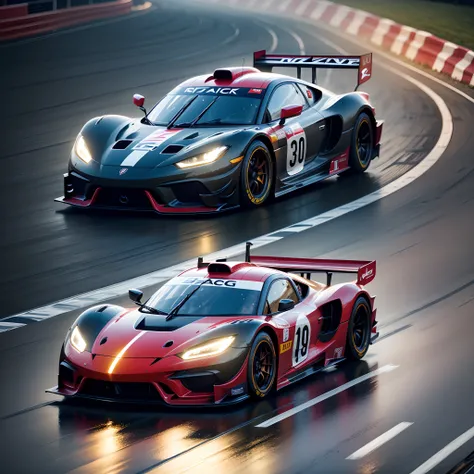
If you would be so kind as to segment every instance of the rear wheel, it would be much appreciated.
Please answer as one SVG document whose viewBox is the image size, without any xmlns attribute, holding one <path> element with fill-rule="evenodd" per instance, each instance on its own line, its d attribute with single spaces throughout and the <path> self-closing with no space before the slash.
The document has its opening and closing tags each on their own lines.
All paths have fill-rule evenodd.
<svg viewBox="0 0 474 474">
<path fill-rule="evenodd" d="M 361 113 L 356 122 L 353 133 L 349 159 L 350 170 L 354 173 L 361 173 L 367 170 L 371 162 L 374 150 L 374 133 L 372 121 L 366 113 Z"/>
<path fill-rule="evenodd" d="M 270 153 L 265 144 L 259 141 L 255 141 L 250 146 L 242 163 L 241 174 L 241 204 L 247 207 L 256 207 L 264 204 L 272 195 L 274 168 Z"/>
<path fill-rule="evenodd" d="M 276 376 L 277 368 L 277 358 L 275 348 L 272 339 L 267 333 L 261 332 L 256 337 L 251 347 L 248 363 L 248 378 L 249 394 L 254 398 L 260 399 L 265 397 L 273 388 Z"/>
<path fill-rule="evenodd" d="M 360 296 L 355 302 L 349 322 L 347 335 L 347 339 L 345 353 L 346 358 L 352 360 L 359 360 L 363 358 L 367 352 L 369 347 L 371 334 L 371 312 L 370 307 L 366 299 Z"/>
</svg>

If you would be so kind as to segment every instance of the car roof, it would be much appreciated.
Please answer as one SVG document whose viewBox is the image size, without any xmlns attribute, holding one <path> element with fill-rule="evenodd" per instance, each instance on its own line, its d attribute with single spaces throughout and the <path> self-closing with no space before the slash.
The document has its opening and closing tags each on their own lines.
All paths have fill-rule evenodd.
<svg viewBox="0 0 474 474">
<path fill-rule="evenodd" d="M 287 274 L 278 270 L 255 265 L 255 264 L 244 262 L 213 262 L 201 268 L 193 268 L 185 271 L 178 276 L 183 277 L 214 278 L 263 282 L 272 275 L 279 274 L 283 276 L 287 276 Z"/>
<path fill-rule="evenodd" d="M 273 82 L 279 82 L 283 80 L 291 80 L 299 82 L 296 78 L 279 74 L 273 73 L 262 72 L 254 68 L 237 68 L 236 67 L 217 70 L 212 74 L 208 74 L 194 77 L 182 83 L 177 87 L 238 87 L 247 88 L 266 89 Z M 228 78 L 224 79 L 214 77 L 217 71 L 227 71 L 232 75 L 232 79 Z"/>
</svg>

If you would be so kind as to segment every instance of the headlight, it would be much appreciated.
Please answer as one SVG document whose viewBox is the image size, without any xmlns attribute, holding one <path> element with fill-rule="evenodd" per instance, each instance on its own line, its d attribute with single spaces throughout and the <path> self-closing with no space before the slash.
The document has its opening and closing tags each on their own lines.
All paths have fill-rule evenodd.
<svg viewBox="0 0 474 474">
<path fill-rule="evenodd" d="M 223 155 L 229 148 L 225 146 L 221 146 L 214 149 L 206 153 L 190 158 L 184 160 L 177 163 L 176 162 L 176 166 L 182 169 L 196 167 L 212 163 L 220 159 Z"/>
<path fill-rule="evenodd" d="M 80 159 L 86 163 L 89 163 L 92 159 L 92 157 L 90 153 L 84 138 L 82 135 L 79 135 L 75 143 L 75 144 L 74 148 L 75 152 Z"/>
<path fill-rule="evenodd" d="M 81 353 L 86 349 L 86 342 L 82 336 L 78 326 L 76 326 L 72 332 L 70 340 L 71 343 L 76 350 Z"/>
<path fill-rule="evenodd" d="M 182 354 L 181 358 L 186 360 L 206 357 L 220 354 L 226 351 L 230 346 L 235 339 L 234 335 L 228 337 L 220 338 L 208 343 L 198 346 L 187 351 Z"/>
</svg>

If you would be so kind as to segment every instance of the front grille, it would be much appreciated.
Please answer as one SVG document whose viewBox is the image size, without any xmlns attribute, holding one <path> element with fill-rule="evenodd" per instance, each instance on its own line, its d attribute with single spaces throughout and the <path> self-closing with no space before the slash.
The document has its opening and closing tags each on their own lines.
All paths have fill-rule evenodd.
<svg viewBox="0 0 474 474">
<path fill-rule="evenodd" d="M 141 401 L 156 401 L 161 400 L 161 398 L 155 387 L 150 383 L 122 382 L 113 382 L 90 379 L 86 379 L 81 390 L 81 394 L 102 398 L 122 400 Z"/>
<path fill-rule="evenodd" d="M 139 209 L 148 210 L 152 209 L 151 203 L 143 190 L 136 189 L 116 188 L 101 188 L 95 204 L 98 206 L 113 207 L 128 209 Z"/>
<path fill-rule="evenodd" d="M 177 199 L 181 202 L 186 203 L 201 203 L 200 194 L 209 194 L 209 190 L 200 182 L 196 181 L 192 182 L 176 184 L 172 186 L 172 190 Z"/>
<path fill-rule="evenodd" d="M 216 373 L 210 371 L 208 372 L 193 373 L 192 371 L 183 371 L 173 374 L 175 375 L 170 378 L 174 379 L 178 379 L 184 386 L 187 389 L 197 393 L 206 393 L 213 392 L 215 385 L 220 383 Z"/>
</svg>

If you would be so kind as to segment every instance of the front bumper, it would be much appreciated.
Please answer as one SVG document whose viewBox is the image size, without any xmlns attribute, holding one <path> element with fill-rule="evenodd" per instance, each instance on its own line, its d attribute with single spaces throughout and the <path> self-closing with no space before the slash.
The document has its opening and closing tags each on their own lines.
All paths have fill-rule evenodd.
<svg viewBox="0 0 474 474">
<path fill-rule="evenodd" d="M 98 178 L 87 176 L 74 170 L 64 174 L 64 195 L 54 200 L 55 201 L 82 208 L 137 211 L 150 211 L 162 214 L 182 214 L 213 213 L 225 211 L 238 207 L 239 203 L 239 189 L 240 167 L 238 166 L 223 174 L 203 179 L 191 177 L 187 180 L 163 182 L 157 179 L 125 180 Z"/>
<path fill-rule="evenodd" d="M 231 362 L 224 369 L 214 366 L 197 369 L 123 375 L 111 375 L 88 370 L 65 359 L 59 364 L 58 385 L 45 392 L 70 398 L 79 398 L 110 402 L 127 403 L 153 404 L 173 406 L 218 406 L 236 404 L 249 398 L 247 392 L 247 374 L 248 354 L 244 352 L 243 357 L 239 357 Z"/>
</svg>

